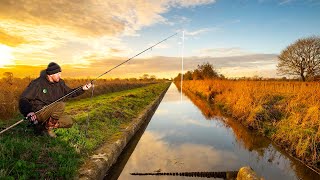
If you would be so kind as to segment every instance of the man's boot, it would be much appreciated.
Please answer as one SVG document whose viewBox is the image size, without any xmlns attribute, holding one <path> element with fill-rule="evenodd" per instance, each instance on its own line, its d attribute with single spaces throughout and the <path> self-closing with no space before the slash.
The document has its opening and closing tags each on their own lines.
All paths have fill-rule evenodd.
<svg viewBox="0 0 320 180">
<path fill-rule="evenodd" d="M 56 138 L 57 136 L 53 131 L 54 128 L 58 128 L 59 124 L 58 119 L 54 119 L 51 117 L 46 121 L 45 130 L 43 132 L 44 134 L 50 136 L 48 137 Z"/>
<path fill-rule="evenodd" d="M 49 128 L 44 131 L 43 130 L 44 135 L 54 138 L 58 137 L 57 136 L 53 131 L 53 129 L 54 128 L 50 127 Z"/>
</svg>

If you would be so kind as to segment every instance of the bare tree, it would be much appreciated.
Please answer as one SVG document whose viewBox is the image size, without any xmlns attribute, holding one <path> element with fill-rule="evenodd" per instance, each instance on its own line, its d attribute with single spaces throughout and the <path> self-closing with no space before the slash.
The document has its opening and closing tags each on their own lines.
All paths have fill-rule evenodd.
<svg viewBox="0 0 320 180">
<path fill-rule="evenodd" d="M 315 77 L 320 74 L 320 37 L 313 36 L 308 38 L 299 39 L 294 43 L 290 45 L 284 50 L 281 53 L 278 57 L 278 62 L 277 69 L 280 75 L 291 75 L 300 76 L 303 81 L 307 79 L 311 79 Z"/>
</svg>

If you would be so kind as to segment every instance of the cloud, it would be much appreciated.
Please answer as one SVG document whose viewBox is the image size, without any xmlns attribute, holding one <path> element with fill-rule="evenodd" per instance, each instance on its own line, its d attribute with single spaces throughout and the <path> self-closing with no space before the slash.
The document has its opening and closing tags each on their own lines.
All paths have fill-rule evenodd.
<svg viewBox="0 0 320 180">
<path fill-rule="evenodd" d="M 6 32 L 2 30 L 0 30 L 0 44 L 4 44 L 12 47 L 15 47 L 21 44 L 27 43 L 27 42 L 23 37 L 11 35 Z"/>
<path fill-rule="evenodd" d="M 0 3 L 0 18 L 6 20 L 13 20 L 35 25 L 48 25 L 73 30 L 80 34 L 93 35 L 100 35 L 102 34 L 113 35 L 120 31 L 124 31 L 124 23 L 120 20 L 113 17 L 112 14 L 104 12 L 110 12 L 114 6 L 111 3 L 99 1 L 58 1 L 42 0 L 44 1 L 32 0 L 27 1 L 21 0 L 2 0 Z M 116 10 L 115 6 L 114 10 Z"/>
<path fill-rule="evenodd" d="M 237 169 L 239 165 L 235 163 L 239 158 L 232 152 L 214 148 L 213 146 L 198 144 L 193 144 L 187 143 L 170 145 L 167 141 L 162 140 L 163 134 L 153 132 L 149 131 L 146 131 L 140 141 L 137 145 L 136 150 L 141 153 L 133 153 L 130 157 L 130 161 L 127 162 L 126 166 L 121 174 L 120 179 L 128 179 L 132 178 L 129 173 L 136 172 L 152 172 L 159 169 L 163 172 L 178 172 L 185 171 L 183 172 L 192 171 L 209 171 L 213 169 L 217 171 L 222 171 L 233 170 Z M 145 146 L 145 144 L 152 144 L 152 146 Z M 196 164 L 198 166 L 193 166 Z"/>
<path fill-rule="evenodd" d="M 234 47 L 232 48 L 207 48 L 198 50 L 197 53 L 200 56 L 204 56 L 219 57 L 223 57 L 238 56 L 252 54 L 252 53 L 246 51 L 238 47 Z"/>
<path fill-rule="evenodd" d="M 180 24 L 187 24 L 191 22 L 191 19 L 183 16 L 174 16 L 172 17 L 176 20 L 174 21 Z"/>
<path fill-rule="evenodd" d="M 200 29 L 195 31 L 185 31 L 185 35 L 188 36 L 196 36 L 200 34 L 215 30 L 214 28 L 202 28 L 204 29 Z"/>
<path fill-rule="evenodd" d="M 171 4 L 173 6 L 188 7 L 191 7 L 199 5 L 199 4 L 204 5 L 214 3 L 217 1 L 215 0 L 172 0 L 168 2 L 170 3 L 168 4 Z"/>
<path fill-rule="evenodd" d="M 227 57 L 209 57 L 211 56 L 203 57 L 197 56 L 184 58 L 184 71 L 197 69 L 197 65 L 207 62 L 211 63 L 218 71 L 228 77 L 237 77 L 258 75 L 268 77 L 275 77 L 276 73 L 277 55 L 273 54 L 252 54 L 248 55 Z M 148 58 L 136 58 L 114 70 L 103 78 L 118 77 L 122 78 L 131 77 L 139 77 L 144 74 L 155 75 L 161 78 L 165 77 L 168 78 L 174 77 L 181 72 L 181 57 L 175 57 L 155 56 Z M 121 57 L 113 57 L 106 59 L 103 55 L 95 54 L 87 54 L 89 55 L 70 64 L 63 64 L 64 69 L 63 76 L 66 77 L 85 77 L 89 76 L 93 77 L 97 76 L 106 71 L 127 60 L 127 58 Z M 14 71 L 21 74 L 18 70 L 16 71 L 13 69 L 21 69 L 20 66 L 11 66 L 10 70 L 7 67 L 6 71 Z M 39 72 L 30 72 L 26 71 L 26 75 L 22 73 L 23 77 L 28 75 L 37 76 Z M 24 69 L 35 69 L 31 66 L 27 67 L 23 66 Z M 86 69 L 77 69 L 73 67 L 81 67 Z M 45 62 L 49 63 L 50 61 Z"/>
<path fill-rule="evenodd" d="M 293 1 L 294 0 L 280 0 L 279 6 L 280 5 L 282 5 L 287 4 Z"/>
<path fill-rule="evenodd" d="M 22 0 L 2 0 L 0 3 L 0 43 L 10 46 L 15 47 L 12 52 L 16 64 L 25 64 L 30 61 L 35 65 L 45 64 L 49 61 L 57 59 L 64 63 L 79 63 L 88 64 L 88 59 L 104 59 L 119 56 L 125 57 L 133 52 L 122 39 L 127 36 L 139 36 L 138 32 L 143 28 L 149 26 L 159 23 L 170 24 L 169 20 L 162 15 L 175 7 L 183 8 L 212 3 L 216 2 L 213 0 L 174 0 L 152 1 L 145 0 L 137 1 L 129 1 L 125 0 L 111 1 L 94 0 L 82 1 L 69 1 L 65 0 L 57 1 L 41 0 L 43 1 L 33 0 L 26 1 Z M 169 48 L 163 45 L 163 48 Z"/>
<path fill-rule="evenodd" d="M 0 3 L 0 19 L 7 20 L 12 20 L 29 24 L 38 25 L 47 25 L 61 28 L 75 32 L 80 35 L 87 36 L 100 36 L 104 35 L 113 36 L 121 34 L 130 35 L 141 29 L 142 27 L 149 26 L 153 24 L 166 21 L 166 19 L 161 15 L 173 7 L 191 7 L 204 4 L 215 3 L 215 0 L 174 0 L 152 1 L 145 0 L 139 1 L 129 1 L 125 0 L 111 1 L 94 0 L 80 1 L 70 1 L 66 0 L 62 1 L 56 1 L 44 0 L 40 1 L 36 0 L 31 0 L 27 1 L 23 0 L 2 0 Z"/>
<path fill-rule="evenodd" d="M 216 124 L 214 123 L 209 123 L 193 119 L 187 119 L 186 123 L 190 125 L 193 125 L 202 127 L 211 128 L 214 126 L 216 126 Z M 217 118 L 219 118 L 218 116 Z M 212 120 L 211 122 L 213 122 Z"/>
<path fill-rule="evenodd" d="M 221 57 L 212 57 L 208 56 L 204 57 L 197 56 L 193 57 L 184 57 L 184 71 L 192 70 L 196 69 L 198 65 L 207 62 L 211 63 L 221 73 L 229 77 L 234 77 L 249 76 L 258 75 L 268 77 L 272 77 L 276 76 L 276 71 L 277 55 L 273 54 L 250 54 L 241 56 Z M 175 77 L 181 70 L 181 57 L 175 57 L 155 56 L 149 58 L 143 59 L 139 58 L 133 59 L 130 63 L 124 64 L 124 67 L 120 67 L 111 74 L 121 74 L 125 75 L 144 74 L 144 73 L 157 75 L 157 77 Z M 115 57 L 111 59 L 90 60 L 90 68 L 95 69 L 99 67 L 106 67 L 110 68 L 126 60 L 125 58 Z"/>
<path fill-rule="evenodd" d="M 16 63 L 20 63 L 25 64 L 31 62 L 35 65 L 39 64 L 43 64 L 44 61 L 55 59 L 55 55 L 48 50 L 61 46 L 71 39 L 78 39 L 73 34 L 51 26 L 43 25 L 38 25 L 36 28 L 32 25 L 20 22 L 13 21 L 9 20 L 8 21 L 2 20 L 4 21 L 0 21 L 0 29 L 4 29 L 9 30 L 6 32 L 10 32 L 10 36 L 13 37 L 14 43 L 5 39 L 5 37 L 0 37 L 2 41 L 8 42 L 16 46 L 15 47 L 12 53 L 15 57 L 14 59 Z M 18 37 L 24 37 L 22 39 Z"/>
</svg>

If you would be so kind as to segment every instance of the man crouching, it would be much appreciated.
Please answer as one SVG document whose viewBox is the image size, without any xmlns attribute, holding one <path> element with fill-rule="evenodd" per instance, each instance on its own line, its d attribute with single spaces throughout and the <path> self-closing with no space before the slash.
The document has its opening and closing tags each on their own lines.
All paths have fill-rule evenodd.
<svg viewBox="0 0 320 180">
<path fill-rule="evenodd" d="M 52 130 L 55 128 L 68 128 L 72 127 L 73 122 L 70 116 L 64 115 L 65 103 L 60 101 L 52 104 L 51 103 L 57 100 L 67 94 L 73 91 L 74 89 L 69 88 L 61 78 L 61 67 L 56 63 L 52 62 L 48 64 L 47 69 L 41 72 L 40 77 L 32 81 L 24 91 L 21 96 L 19 102 L 19 106 L 20 112 L 32 122 L 35 126 L 35 133 L 39 133 L 43 135 L 47 135 L 54 138 L 57 136 Z M 91 83 L 88 83 L 79 90 L 69 96 L 70 97 L 74 97 L 78 96 L 82 94 L 87 90 L 91 88 Z M 40 111 L 38 110 L 43 109 Z"/>
</svg>

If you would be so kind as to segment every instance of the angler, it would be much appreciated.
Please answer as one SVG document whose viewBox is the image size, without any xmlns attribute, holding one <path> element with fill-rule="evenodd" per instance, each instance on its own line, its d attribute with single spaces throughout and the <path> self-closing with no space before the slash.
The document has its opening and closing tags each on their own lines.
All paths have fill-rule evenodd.
<svg viewBox="0 0 320 180">
<path fill-rule="evenodd" d="M 64 114 L 65 104 L 63 101 L 55 102 L 58 99 L 75 90 L 68 87 L 65 83 L 61 77 L 61 68 L 56 62 L 52 62 L 48 64 L 47 68 L 40 73 L 40 77 L 32 81 L 24 91 L 21 96 L 19 102 L 19 109 L 22 114 L 29 119 L 29 120 L 33 125 L 35 134 L 47 135 L 54 138 L 57 136 L 52 130 L 55 128 L 68 128 L 72 127 L 73 122 L 70 116 Z M 73 93 L 70 97 L 74 97 L 78 96 L 82 94 L 87 90 L 91 88 L 92 84 L 89 83 L 81 87 L 77 92 Z"/>
</svg>

